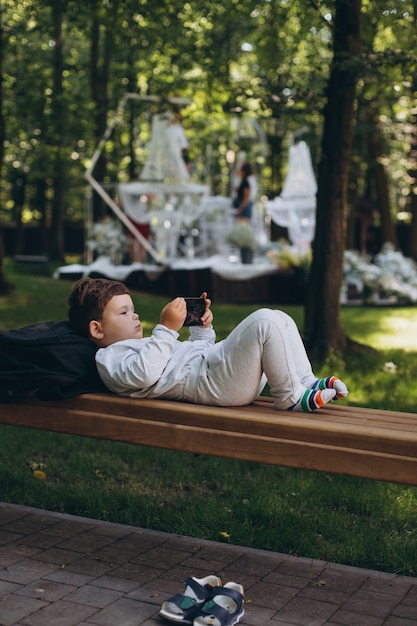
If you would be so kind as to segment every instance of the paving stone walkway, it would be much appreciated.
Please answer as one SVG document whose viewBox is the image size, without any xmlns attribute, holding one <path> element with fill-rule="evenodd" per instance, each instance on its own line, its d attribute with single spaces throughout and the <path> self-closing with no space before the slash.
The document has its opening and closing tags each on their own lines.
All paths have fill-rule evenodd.
<svg viewBox="0 0 417 626">
<path fill-rule="evenodd" d="M 190 575 L 202 577 L 215 572 L 226 582 L 232 580 L 243 584 L 246 590 L 245 615 L 241 623 L 247 626 L 320 626 L 324 624 L 351 626 L 417 626 L 417 578 L 404 577 L 320 561 L 174 535 L 14 505 L 0 503 L 0 626 L 160 626 L 172 624 L 161 619 L 158 614 L 161 603 L 175 593 L 182 592 L 184 580 Z"/>
</svg>

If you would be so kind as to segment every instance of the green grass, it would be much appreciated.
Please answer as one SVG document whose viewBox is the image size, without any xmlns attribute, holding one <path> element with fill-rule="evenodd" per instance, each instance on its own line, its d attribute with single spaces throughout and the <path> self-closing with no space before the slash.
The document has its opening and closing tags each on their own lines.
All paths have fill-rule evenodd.
<svg viewBox="0 0 417 626">
<path fill-rule="evenodd" d="M 199 537 L 416 576 L 417 572 L 417 489 L 404 486 L 174 452 L 0 425 L 0 498 L 5 501 Z M 379 351 L 332 360 L 318 373 L 337 373 L 345 379 L 350 389 L 348 403 L 415 412 L 417 404 L 417 342 L 416 338 L 417 308 L 351 307 L 342 310 L 343 325 L 351 337 L 375 348 Z M 47 319 L 66 318 L 66 303 L 70 288 L 69 282 L 15 274 L 9 268 L 8 275 L 17 288 L 8 298 L 0 298 L 0 330 Z M 213 304 L 217 334 L 221 337 L 257 306 Z M 133 297 L 146 330 L 151 330 L 166 299 L 134 292 Z M 303 310 L 299 307 L 282 307 L 302 326 Z M 36 480 L 32 464 L 45 466 L 46 480 Z"/>
</svg>

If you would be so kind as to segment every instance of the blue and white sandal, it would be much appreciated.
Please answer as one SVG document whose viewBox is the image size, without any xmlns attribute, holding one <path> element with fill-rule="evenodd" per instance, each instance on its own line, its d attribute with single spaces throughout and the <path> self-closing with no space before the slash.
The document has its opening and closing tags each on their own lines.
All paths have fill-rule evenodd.
<svg viewBox="0 0 417 626">
<path fill-rule="evenodd" d="M 213 589 L 211 599 L 206 602 L 201 608 L 196 618 L 194 619 L 193 626 L 233 626 L 242 620 L 244 613 L 243 605 L 244 603 L 244 589 L 242 585 L 232 582 L 228 582 L 224 586 Z"/>
<path fill-rule="evenodd" d="M 188 578 L 185 582 L 186 587 L 183 594 L 177 594 L 163 602 L 162 606 L 159 612 L 160 616 L 170 621 L 185 624 L 192 624 L 195 617 L 198 613 L 200 609 L 209 598 L 211 598 L 213 589 L 221 586 L 223 581 L 217 576 L 211 575 L 201 579 L 193 577 Z"/>
</svg>

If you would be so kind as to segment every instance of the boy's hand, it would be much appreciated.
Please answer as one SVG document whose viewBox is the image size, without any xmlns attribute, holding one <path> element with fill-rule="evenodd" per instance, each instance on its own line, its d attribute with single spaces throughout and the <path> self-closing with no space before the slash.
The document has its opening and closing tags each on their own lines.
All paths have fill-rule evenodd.
<svg viewBox="0 0 417 626">
<path fill-rule="evenodd" d="M 213 314 L 211 310 L 210 309 L 211 304 L 211 300 L 207 298 L 207 292 L 203 292 L 200 297 L 205 301 L 206 310 L 201 319 L 202 325 L 202 327 L 207 328 L 212 324 L 213 320 Z"/>
<path fill-rule="evenodd" d="M 160 323 L 162 324 L 171 330 L 179 331 L 183 325 L 187 313 L 185 299 L 182 297 L 177 297 L 172 301 L 167 304 L 162 310 L 160 316 Z"/>
</svg>

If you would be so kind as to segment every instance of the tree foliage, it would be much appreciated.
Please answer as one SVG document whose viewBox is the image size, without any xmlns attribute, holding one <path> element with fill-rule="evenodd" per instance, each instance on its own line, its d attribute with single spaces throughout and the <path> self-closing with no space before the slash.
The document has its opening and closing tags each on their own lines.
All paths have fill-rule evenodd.
<svg viewBox="0 0 417 626">
<path fill-rule="evenodd" d="M 110 120 L 126 92 L 159 97 L 159 103 L 132 102 L 97 165 L 95 176 L 107 184 L 136 178 L 144 162 L 150 115 L 169 96 L 180 95 L 193 101 L 182 112 L 197 177 L 210 181 L 213 193 L 227 193 L 229 166 L 226 159 L 228 149 L 247 150 L 256 167 L 262 191 L 271 197 L 279 193 L 285 173 L 289 143 L 302 137 L 309 145 L 319 181 L 319 211 L 330 211 L 334 200 L 326 197 L 323 165 L 328 143 L 337 139 L 326 126 L 326 117 L 343 102 L 337 98 L 328 100 L 332 90 L 331 71 L 334 66 L 335 18 L 337 11 L 356 11 L 356 0 L 202 0 L 198 2 L 139 0 L 25 0 L 3 0 L 1 10 L 1 39 L 2 53 L 0 115 L 2 185 L 0 189 L 0 223 L 16 225 L 36 221 L 43 229 L 42 251 L 61 259 L 65 253 L 63 233 L 69 221 L 83 221 L 85 201 L 85 170 Z M 364 219 L 363 206 L 368 207 L 367 217 L 375 227 L 381 227 L 382 239 L 396 241 L 417 258 L 416 231 L 416 52 L 416 0 L 387 0 L 383 3 L 363 0 L 360 8 L 361 52 L 351 105 L 352 149 L 347 177 L 338 181 L 346 195 L 342 212 L 336 202 L 333 215 L 348 226 L 337 239 L 340 249 L 325 253 L 317 241 L 315 247 L 316 267 L 330 261 L 325 254 L 335 254 L 337 273 L 340 277 L 340 250 L 355 241 L 353 229 Z M 248 119 L 252 118 L 261 125 L 268 142 L 267 153 L 257 152 Z M 398 240 L 399 225 L 412 221 L 411 238 Z M 338 61 L 349 76 L 349 55 Z M 98 218 L 103 208 L 97 201 L 94 212 Z"/>
</svg>

